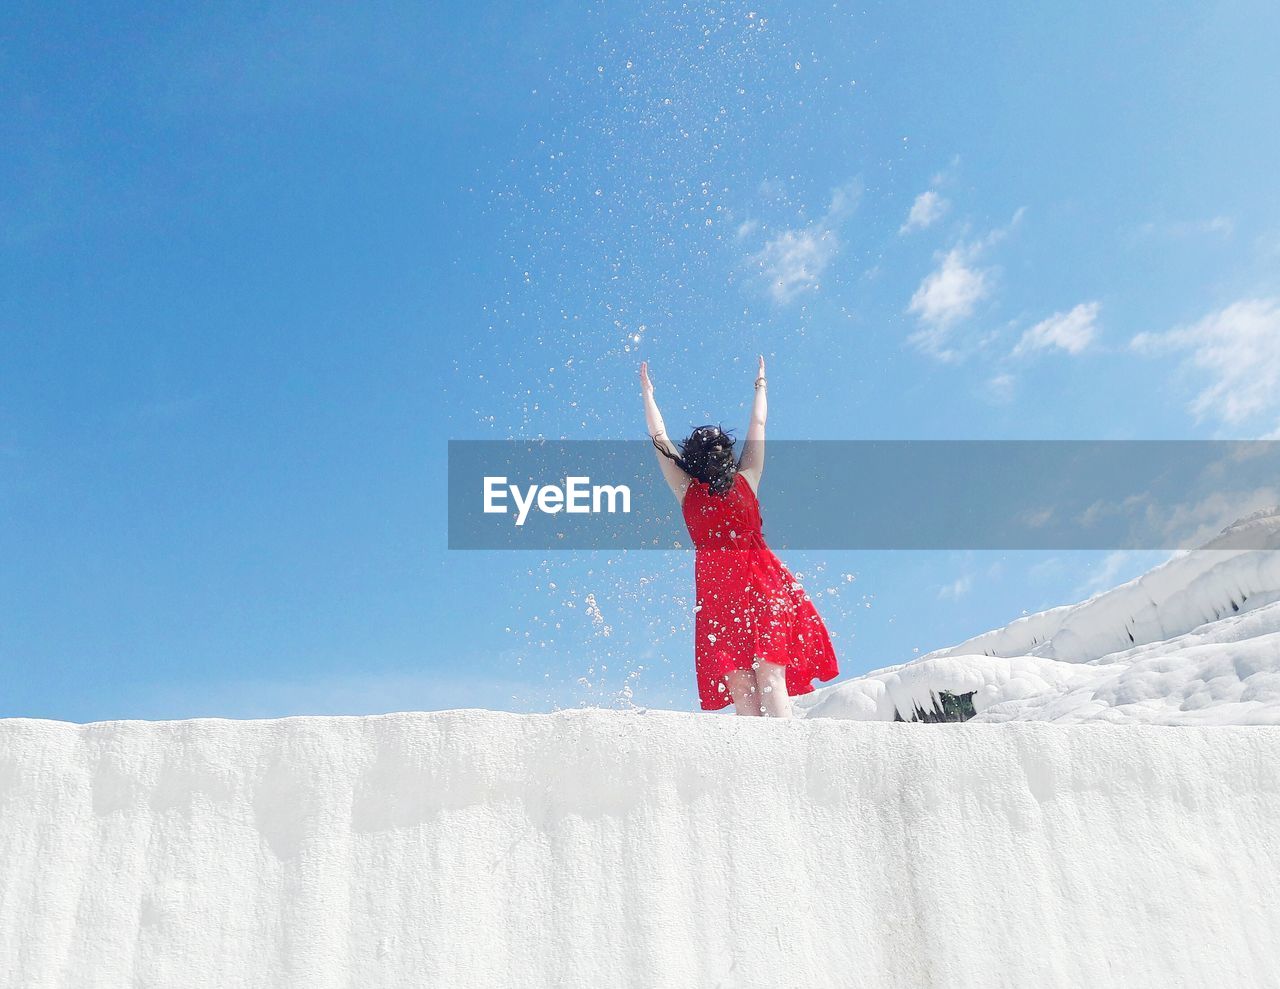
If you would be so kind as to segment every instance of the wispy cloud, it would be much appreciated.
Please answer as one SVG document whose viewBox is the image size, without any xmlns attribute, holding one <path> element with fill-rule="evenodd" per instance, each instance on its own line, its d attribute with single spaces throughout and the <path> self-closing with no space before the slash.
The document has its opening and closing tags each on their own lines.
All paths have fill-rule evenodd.
<svg viewBox="0 0 1280 989">
<path fill-rule="evenodd" d="M 948 584 L 941 587 L 938 592 L 938 598 L 945 599 L 957 600 L 966 595 L 973 589 L 973 577 L 969 574 L 965 574 Z"/>
<path fill-rule="evenodd" d="M 980 260 L 986 251 L 1003 240 L 1022 218 L 1025 209 L 1019 208 L 1007 226 L 993 229 L 980 239 L 966 244 L 958 244 L 940 255 L 937 268 L 924 278 L 909 302 L 907 312 L 915 316 L 922 327 L 909 337 L 909 342 L 919 350 L 941 360 L 954 360 L 960 355 L 951 345 L 951 332 L 956 325 L 972 316 L 979 304 L 990 296 L 994 287 L 995 268 L 981 266 Z"/>
<path fill-rule="evenodd" d="M 834 231 L 816 226 L 800 230 L 788 230 L 770 240 L 754 259 L 766 281 L 769 293 L 776 303 L 784 304 L 790 302 L 799 294 L 819 288 L 822 275 L 840 247 L 839 240 Z"/>
<path fill-rule="evenodd" d="M 1153 221 L 1141 224 L 1132 230 L 1134 239 L 1161 237 L 1173 239 L 1181 239 L 1206 236 L 1227 239 L 1231 238 L 1235 231 L 1235 222 L 1230 216 L 1218 215 L 1203 220 Z"/>
<path fill-rule="evenodd" d="M 899 234 L 906 234 L 915 230 L 928 228 L 943 216 L 949 207 L 949 202 L 933 189 L 929 189 L 917 196 L 908 214 L 907 220 L 903 223 L 899 230 Z"/>
<path fill-rule="evenodd" d="M 909 339 L 919 349 L 943 360 L 956 356 L 948 345 L 949 332 L 954 325 L 972 315 L 977 304 L 988 296 L 991 290 L 991 272 L 976 266 L 973 261 L 976 251 L 959 245 L 943 256 L 937 269 L 926 277 L 911 298 L 908 309 L 924 326 Z"/>
<path fill-rule="evenodd" d="M 1122 576 L 1141 570 L 1141 565 L 1134 563 L 1140 556 L 1132 551 L 1118 550 L 1107 554 L 1095 571 L 1076 587 L 1073 595 L 1081 597 L 1090 597 L 1104 590 L 1109 590 L 1122 582 Z"/>
<path fill-rule="evenodd" d="M 838 227 L 855 209 L 860 193 L 860 186 L 854 182 L 834 190 L 828 209 L 820 219 L 804 227 L 786 230 L 770 238 L 761 250 L 752 255 L 749 261 L 760 273 L 769 294 L 778 304 L 786 304 L 805 292 L 818 290 L 822 277 L 841 246 Z M 740 239 L 752 232 L 756 227 L 745 224 L 738 229 Z"/>
<path fill-rule="evenodd" d="M 1272 486 L 1263 486 L 1245 490 L 1215 491 L 1195 500 L 1169 506 L 1163 517 L 1164 530 L 1173 544 L 1196 545 L 1203 543 L 1217 535 L 1234 522 L 1263 510 L 1273 510 L 1280 505 L 1280 492 Z"/>
<path fill-rule="evenodd" d="M 1017 385 L 1017 380 L 1013 375 L 1006 372 L 1002 372 L 994 375 L 986 381 L 985 395 L 990 402 L 1001 405 L 1010 403 L 1014 397 Z"/>
<path fill-rule="evenodd" d="M 1193 324 L 1161 333 L 1143 333 L 1133 337 L 1130 347 L 1138 353 L 1187 352 L 1182 370 L 1201 375 L 1208 380 L 1187 407 L 1196 420 L 1214 419 L 1227 426 L 1245 426 L 1260 419 L 1280 416 L 1280 298 L 1245 299 L 1209 314 Z"/>
<path fill-rule="evenodd" d="M 1016 357 L 1035 352 L 1057 349 L 1072 355 L 1081 354 L 1093 341 L 1097 332 L 1096 322 L 1100 306 L 1098 302 L 1078 304 L 1068 312 L 1057 312 L 1025 331 L 1011 354 Z"/>
</svg>

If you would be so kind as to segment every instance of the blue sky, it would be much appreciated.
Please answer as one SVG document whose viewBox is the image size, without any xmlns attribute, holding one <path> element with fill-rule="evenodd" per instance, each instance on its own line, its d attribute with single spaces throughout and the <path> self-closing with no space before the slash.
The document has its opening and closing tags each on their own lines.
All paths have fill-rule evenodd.
<svg viewBox="0 0 1280 989">
<path fill-rule="evenodd" d="M 647 358 L 672 430 L 709 420 L 744 426 L 755 352 L 770 358 L 771 436 L 795 438 L 1171 438 L 1272 436 L 1280 426 L 1279 8 L 1262 3 L 1183 4 L 783 5 L 293 5 L 8 5 L 0 20 L 0 570 L 0 714 L 60 718 L 246 716 L 483 706 L 532 711 L 588 703 L 693 707 L 690 558 L 680 554 L 449 553 L 445 548 L 443 461 L 448 438 L 634 438 L 643 434 L 634 367 Z M 1095 554 L 827 553 L 789 556 L 829 620 L 846 675 L 885 665 L 1132 576 L 1159 557 Z"/>
</svg>

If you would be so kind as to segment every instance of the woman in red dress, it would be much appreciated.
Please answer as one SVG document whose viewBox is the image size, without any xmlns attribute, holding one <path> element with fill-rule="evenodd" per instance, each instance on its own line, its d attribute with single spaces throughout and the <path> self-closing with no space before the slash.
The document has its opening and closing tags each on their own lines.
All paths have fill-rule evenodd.
<svg viewBox="0 0 1280 989">
<path fill-rule="evenodd" d="M 665 478 L 679 502 L 696 551 L 695 657 L 698 692 L 703 710 L 718 710 L 733 702 L 738 715 L 790 717 L 791 697 L 813 691 L 813 680 L 829 681 L 838 674 L 837 661 L 826 629 L 809 596 L 764 542 L 756 493 L 763 469 L 765 423 L 767 411 L 765 364 L 761 355 L 751 419 L 741 460 L 733 458 L 734 439 L 716 426 L 699 427 L 678 447 L 670 441 L 654 398 L 646 361 L 640 369 L 647 424 Z"/>
</svg>

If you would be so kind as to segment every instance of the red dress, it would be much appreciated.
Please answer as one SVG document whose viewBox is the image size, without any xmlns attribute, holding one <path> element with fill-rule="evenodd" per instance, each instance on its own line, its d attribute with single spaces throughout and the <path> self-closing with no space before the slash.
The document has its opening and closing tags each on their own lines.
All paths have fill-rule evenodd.
<svg viewBox="0 0 1280 989">
<path fill-rule="evenodd" d="M 706 482 L 691 481 L 681 509 L 696 550 L 695 652 L 697 685 L 702 710 L 719 710 L 732 702 L 725 677 L 733 669 L 751 669 L 756 658 L 785 666 L 787 692 L 793 697 L 813 691 L 813 680 L 829 681 L 838 675 L 837 661 L 826 628 L 806 592 L 764 542 L 758 501 L 747 480 L 739 473 L 725 495 L 715 495 Z"/>
</svg>

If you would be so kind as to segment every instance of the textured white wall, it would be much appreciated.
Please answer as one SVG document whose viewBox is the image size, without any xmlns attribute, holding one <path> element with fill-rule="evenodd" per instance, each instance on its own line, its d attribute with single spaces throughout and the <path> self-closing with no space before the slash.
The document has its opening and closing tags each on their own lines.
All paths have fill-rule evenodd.
<svg viewBox="0 0 1280 989">
<path fill-rule="evenodd" d="M 569 712 L 545 716 L 466 711 L 364 718 L 69 725 L 17 720 L 0 722 L 0 985 L 25 987 L 440 986 L 1068 986 L 1275 985 L 1280 878 L 1280 728 L 1008 725 L 912 725 L 819 720 L 786 722 L 666 713 Z"/>
</svg>

